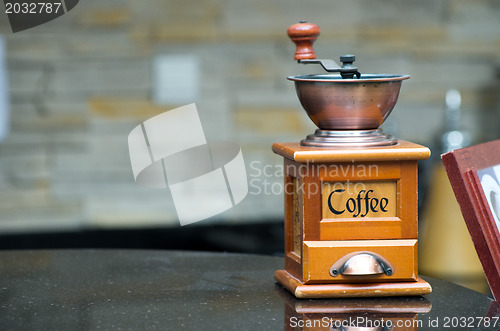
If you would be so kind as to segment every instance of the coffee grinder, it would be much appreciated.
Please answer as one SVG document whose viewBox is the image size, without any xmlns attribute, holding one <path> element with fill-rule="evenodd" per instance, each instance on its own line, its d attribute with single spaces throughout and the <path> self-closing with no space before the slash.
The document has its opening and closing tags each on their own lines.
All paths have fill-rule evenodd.
<svg viewBox="0 0 500 331">
<path fill-rule="evenodd" d="M 340 56 L 341 67 L 334 60 L 317 59 L 312 45 L 321 31 L 317 25 L 305 22 L 288 27 L 288 35 L 297 46 L 294 59 L 303 64 L 320 64 L 327 73 L 322 74 L 291 76 L 287 78 L 293 82 L 301 104 L 318 129 L 300 142 L 273 143 L 273 151 L 284 158 L 285 216 L 285 269 L 275 272 L 275 279 L 298 298 L 325 298 L 423 295 L 431 292 L 431 286 L 418 276 L 417 252 L 418 237 L 417 202 L 417 161 L 430 157 L 430 149 L 410 142 L 395 139 L 378 128 L 391 112 L 397 101 L 402 82 L 410 77 L 403 75 L 360 73 L 354 63 L 355 55 Z"/>
</svg>

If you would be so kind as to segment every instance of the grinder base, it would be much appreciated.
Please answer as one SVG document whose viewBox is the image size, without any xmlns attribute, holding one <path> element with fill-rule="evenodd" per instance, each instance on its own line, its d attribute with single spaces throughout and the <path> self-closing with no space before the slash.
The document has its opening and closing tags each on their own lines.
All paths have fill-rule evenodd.
<svg viewBox="0 0 500 331">
<path fill-rule="evenodd" d="M 274 275 L 276 280 L 284 287 L 292 293 L 296 298 L 340 298 L 363 297 L 376 297 L 399 296 L 415 296 L 428 294 L 433 291 L 429 283 L 419 277 L 417 281 L 402 282 L 370 283 L 336 284 L 312 284 L 308 285 L 304 284 L 285 270 L 277 270 Z"/>
</svg>

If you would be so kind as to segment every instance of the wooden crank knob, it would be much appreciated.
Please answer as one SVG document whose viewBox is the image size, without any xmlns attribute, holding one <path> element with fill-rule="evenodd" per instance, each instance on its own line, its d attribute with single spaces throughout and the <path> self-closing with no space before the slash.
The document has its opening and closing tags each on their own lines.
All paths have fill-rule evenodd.
<svg viewBox="0 0 500 331">
<path fill-rule="evenodd" d="M 308 23 L 305 21 L 300 21 L 300 23 L 292 25 L 287 29 L 287 33 L 290 38 L 296 45 L 296 51 L 294 57 L 295 60 L 306 59 L 316 59 L 316 55 L 313 46 L 314 41 L 316 40 L 320 33 L 320 28 L 316 24 Z"/>
</svg>

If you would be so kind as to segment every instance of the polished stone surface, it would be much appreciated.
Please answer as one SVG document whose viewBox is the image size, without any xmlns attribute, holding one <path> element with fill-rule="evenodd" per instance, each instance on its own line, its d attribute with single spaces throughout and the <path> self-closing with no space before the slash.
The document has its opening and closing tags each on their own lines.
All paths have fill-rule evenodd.
<svg viewBox="0 0 500 331">
<path fill-rule="evenodd" d="M 283 329 L 293 321 L 326 317 L 339 319 L 362 316 L 378 319 L 388 316 L 392 318 L 405 318 L 414 313 L 414 318 L 423 321 L 420 330 L 430 329 L 428 322 L 439 318 L 439 327 L 444 327 L 445 318 L 468 318 L 469 322 L 486 316 L 492 300 L 484 295 L 447 282 L 425 277 L 432 285 L 434 292 L 424 297 L 336 300 L 297 300 L 275 283 L 273 276 L 274 271 L 283 267 L 283 258 L 277 257 L 216 253 L 136 250 L 54 250 L 50 251 L 0 251 L 0 330 L 7 330 L 176 330 L 181 328 L 213 330 L 253 329 L 278 330 Z"/>
</svg>

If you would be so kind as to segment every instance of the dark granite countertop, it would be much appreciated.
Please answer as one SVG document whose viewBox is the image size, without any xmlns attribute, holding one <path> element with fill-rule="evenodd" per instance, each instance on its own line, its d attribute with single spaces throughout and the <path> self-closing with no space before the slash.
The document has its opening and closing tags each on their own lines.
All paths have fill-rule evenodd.
<svg viewBox="0 0 500 331">
<path fill-rule="evenodd" d="M 362 316 L 377 319 L 388 317 L 421 320 L 420 330 L 431 329 L 429 322 L 438 319 L 439 328 L 443 328 L 447 318 L 451 322 L 466 318 L 476 330 L 479 319 L 488 314 L 492 301 L 489 297 L 448 282 L 425 277 L 433 287 L 433 293 L 422 297 L 381 298 L 371 299 L 297 300 L 275 283 L 273 276 L 275 270 L 283 267 L 283 258 L 277 257 L 221 253 L 139 250 L 39 250 L 35 251 L 0 251 L 0 330 L 177 330 L 182 328 L 212 330 L 254 329 L 277 330 L 286 329 L 291 325 L 325 317 L 339 319 Z"/>
</svg>

